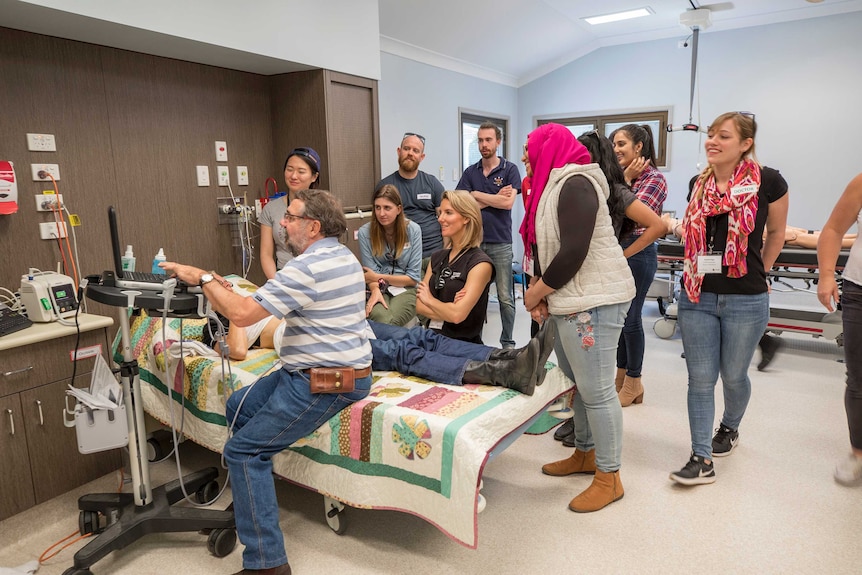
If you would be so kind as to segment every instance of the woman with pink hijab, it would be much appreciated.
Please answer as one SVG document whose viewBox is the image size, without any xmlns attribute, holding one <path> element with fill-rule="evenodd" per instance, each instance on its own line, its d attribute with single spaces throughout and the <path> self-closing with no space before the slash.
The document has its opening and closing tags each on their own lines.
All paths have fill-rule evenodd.
<svg viewBox="0 0 862 575">
<path fill-rule="evenodd" d="M 578 512 L 596 511 L 621 498 L 624 493 L 620 477 L 622 442 L 622 411 L 614 382 L 617 345 L 630 303 L 635 294 L 634 281 L 614 230 L 614 224 L 624 217 L 622 211 L 611 213 L 608 198 L 618 190 L 611 189 L 599 165 L 592 163 L 590 154 L 568 129 L 558 124 L 545 124 L 530 133 L 525 148 L 525 163 L 532 186 L 521 231 L 526 249 L 526 270 L 534 277 L 524 299 L 526 307 L 537 322 L 553 321 L 557 329 L 555 349 L 560 369 L 579 386 L 573 402 L 576 451 L 571 457 L 542 466 L 546 475 L 595 474 L 592 484 L 569 503 L 569 509 Z"/>
</svg>

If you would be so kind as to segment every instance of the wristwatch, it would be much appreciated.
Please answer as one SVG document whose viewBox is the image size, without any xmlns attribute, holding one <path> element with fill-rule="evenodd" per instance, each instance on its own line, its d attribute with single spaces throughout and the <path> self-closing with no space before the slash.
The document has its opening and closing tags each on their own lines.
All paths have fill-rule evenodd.
<svg viewBox="0 0 862 575">
<path fill-rule="evenodd" d="M 212 281 L 215 279 L 212 273 L 207 272 L 207 273 L 202 274 L 199 281 L 199 286 L 203 287 L 203 286 Z"/>
</svg>

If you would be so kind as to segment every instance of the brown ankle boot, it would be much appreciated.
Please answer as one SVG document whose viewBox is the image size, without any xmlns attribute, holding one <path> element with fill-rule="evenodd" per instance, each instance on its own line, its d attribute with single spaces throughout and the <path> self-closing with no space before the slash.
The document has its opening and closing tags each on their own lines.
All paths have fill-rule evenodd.
<svg viewBox="0 0 862 575">
<path fill-rule="evenodd" d="M 565 476 L 578 473 L 587 474 L 592 474 L 596 473 L 595 455 L 595 449 L 585 452 L 576 449 L 574 453 L 568 458 L 555 462 L 547 464 L 542 467 L 542 472 L 547 475 L 556 476 Z"/>
<path fill-rule="evenodd" d="M 626 407 L 632 404 L 639 404 L 643 402 L 644 390 L 641 380 L 641 377 L 633 378 L 625 375 L 623 386 L 619 394 L 619 399 L 622 407 Z"/>
<path fill-rule="evenodd" d="M 615 384 L 616 392 L 619 394 L 623 386 L 626 373 L 626 368 L 617 368 L 617 371 L 615 379 Z"/>
<path fill-rule="evenodd" d="M 570 510 L 581 513 L 597 511 L 615 501 L 621 499 L 624 495 L 624 491 L 619 476 L 619 470 L 610 473 L 597 470 L 592 483 L 587 489 L 573 499 L 568 506 Z"/>
</svg>

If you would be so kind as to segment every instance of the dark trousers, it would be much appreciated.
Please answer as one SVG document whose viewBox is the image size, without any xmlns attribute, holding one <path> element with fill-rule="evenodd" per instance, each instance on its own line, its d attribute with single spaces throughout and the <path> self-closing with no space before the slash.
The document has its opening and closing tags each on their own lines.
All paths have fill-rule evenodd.
<svg viewBox="0 0 862 575">
<path fill-rule="evenodd" d="M 851 446 L 857 450 L 862 450 L 862 352 L 862 291 L 862 287 L 845 279 L 843 283 L 842 303 L 843 335 L 847 376 L 845 394 L 845 408 L 847 416 Z"/>
</svg>

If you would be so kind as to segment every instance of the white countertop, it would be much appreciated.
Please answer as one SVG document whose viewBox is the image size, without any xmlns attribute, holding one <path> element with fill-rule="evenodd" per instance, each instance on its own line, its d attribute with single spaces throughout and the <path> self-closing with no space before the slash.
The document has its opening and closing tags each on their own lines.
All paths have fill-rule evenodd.
<svg viewBox="0 0 862 575">
<path fill-rule="evenodd" d="M 0 337 L 0 351 L 76 334 L 77 330 L 74 325 L 69 326 L 54 322 L 47 323 L 34 323 L 31 327 Z M 110 317 L 84 313 L 80 313 L 77 318 L 81 333 L 114 325 L 114 320 Z"/>
</svg>

